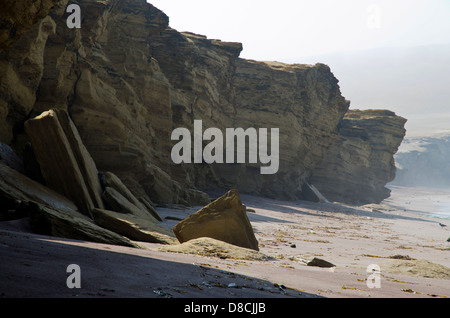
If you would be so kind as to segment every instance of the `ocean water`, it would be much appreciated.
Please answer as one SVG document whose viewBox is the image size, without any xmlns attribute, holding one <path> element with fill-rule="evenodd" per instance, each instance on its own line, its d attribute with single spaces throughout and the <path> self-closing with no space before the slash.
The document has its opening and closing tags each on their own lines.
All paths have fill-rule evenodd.
<svg viewBox="0 0 450 318">
<path fill-rule="evenodd" d="M 415 187 L 393 186 L 388 186 L 391 191 L 391 197 L 385 200 L 384 203 L 393 206 L 397 208 L 427 215 L 436 218 L 450 220 L 450 189 L 435 188 Z"/>
<path fill-rule="evenodd" d="M 450 219 L 450 202 L 440 202 L 435 204 L 436 208 L 436 212 L 432 213 L 431 212 L 431 216 L 439 218 L 448 219 Z"/>
</svg>

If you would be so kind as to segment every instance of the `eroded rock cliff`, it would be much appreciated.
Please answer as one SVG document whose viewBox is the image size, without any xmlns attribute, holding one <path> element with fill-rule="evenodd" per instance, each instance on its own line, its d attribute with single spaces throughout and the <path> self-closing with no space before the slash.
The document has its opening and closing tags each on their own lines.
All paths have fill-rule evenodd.
<svg viewBox="0 0 450 318">
<path fill-rule="evenodd" d="M 310 181 L 328 200 L 354 204 L 379 203 L 390 195 L 390 190 L 384 186 L 394 180 L 396 171 L 394 157 L 405 135 L 406 131 L 404 127 L 407 120 L 390 111 L 384 110 L 349 110 L 342 121 L 339 131 L 339 137 L 328 151 L 323 161 L 313 172 Z"/>
<path fill-rule="evenodd" d="M 22 132 L 23 121 L 51 108 L 61 108 L 69 112 L 85 145 L 100 171 L 113 171 L 138 195 L 146 195 L 153 201 L 164 203 L 205 204 L 208 197 L 194 189 L 217 188 L 238 188 L 243 192 L 290 199 L 301 198 L 301 185 L 336 137 L 337 125 L 349 106 L 340 93 L 338 82 L 327 66 L 290 65 L 249 61 L 238 58 L 243 46 L 239 43 L 229 43 L 171 29 L 167 15 L 143 0 L 109 1 L 87 0 L 80 2 L 83 15 L 81 29 L 69 29 L 66 24 L 68 1 L 62 0 L 44 19 L 39 22 L 6 53 L 1 56 L 2 88 L 2 123 L 1 140 L 14 146 L 20 152 L 27 138 Z M 280 128 L 280 168 L 278 174 L 262 176 L 255 164 L 189 164 L 175 165 L 170 158 L 172 145 L 171 132 L 178 127 L 193 128 L 194 120 L 202 120 L 204 128 L 215 127 L 223 130 L 229 127 Z"/>
<path fill-rule="evenodd" d="M 226 170 L 220 170 L 217 178 L 226 185 L 236 184 L 252 193 L 280 199 L 286 199 L 293 200 L 303 198 L 302 186 L 314 167 L 320 162 L 337 136 L 337 125 L 348 108 L 349 104 L 341 95 L 337 80 L 328 66 L 322 64 L 310 65 L 290 65 L 274 62 L 261 62 L 238 59 L 234 83 L 236 91 L 236 112 L 234 123 L 237 127 L 276 127 L 280 129 L 279 138 L 279 169 L 277 173 L 272 175 L 261 175 L 251 166 L 236 168 L 238 173 L 230 173 Z"/>
<path fill-rule="evenodd" d="M 47 16 L 49 12 L 60 0 L 23 0 L 19 1 L 15 0 L 2 0 L 0 4 L 0 52 L 8 49 L 24 34 L 31 29 L 33 25 L 41 19 Z"/>
<path fill-rule="evenodd" d="M 312 180 L 320 178 L 320 172 L 342 163 L 333 156 L 335 140 L 342 141 L 344 129 L 338 134 L 338 126 L 350 106 L 339 90 L 338 81 L 327 65 L 290 65 L 273 62 L 258 62 L 239 58 L 242 44 L 209 39 L 204 36 L 176 31 L 169 26 L 169 18 L 162 12 L 144 0 L 79 1 L 82 14 L 81 28 L 69 29 L 66 23 L 68 0 L 60 0 L 46 17 L 39 20 L 13 44 L 9 50 L 0 54 L 0 141 L 12 146 L 22 158 L 29 137 L 24 130 L 24 122 L 50 109 L 62 109 L 68 112 L 98 170 L 114 172 L 137 197 L 160 203 L 207 204 L 210 198 L 198 190 L 235 188 L 242 192 L 282 199 L 302 199 L 302 186 L 325 156 L 325 167 L 317 169 Z M 204 128 L 279 128 L 279 171 L 272 175 L 260 175 L 260 164 L 174 164 L 171 158 L 171 150 L 175 142 L 171 140 L 171 132 L 181 126 L 193 131 L 194 120 L 202 120 Z M 368 148 L 379 149 L 362 141 L 356 150 L 349 145 L 340 149 L 346 157 L 349 151 L 359 153 L 369 165 L 363 166 L 370 170 L 375 161 L 367 157 Z M 390 141 L 379 136 L 391 131 L 375 128 L 382 149 Z M 380 152 L 379 161 L 392 163 L 392 151 Z M 381 116 L 388 121 L 381 125 L 401 125 L 400 121 L 389 123 L 390 116 Z M 391 177 L 391 170 L 388 177 L 377 179 L 378 184 Z M 350 175 L 345 174 L 338 176 L 342 182 Z M 348 116 L 343 125 L 351 121 Z M 351 195 L 355 198 L 360 192 Z"/>
</svg>

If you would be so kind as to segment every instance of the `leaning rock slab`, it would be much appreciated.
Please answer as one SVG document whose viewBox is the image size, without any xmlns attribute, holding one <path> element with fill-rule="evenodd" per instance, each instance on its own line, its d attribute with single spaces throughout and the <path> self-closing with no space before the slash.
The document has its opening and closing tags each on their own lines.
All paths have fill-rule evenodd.
<svg viewBox="0 0 450 318">
<path fill-rule="evenodd" d="M 104 193 L 103 191 L 102 197 L 106 204 L 110 206 L 112 210 L 121 213 L 134 215 L 143 218 L 153 219 L 153 217 L 145 210 L 135 205 L 131 202 L 118 191 L 115 189 L 110 187 L 106 187 Z"/>
<path fill-rule="evenodd" d="M 65 110 L 59 109 L 55 109 L 54 112 L 55 112 L 68 140 L 85 183 L 90 196 L 92 199 L 95 207 L 102 208 L 104 207 L 101 197 L 101 187 L 98 175 L 98 171 L 95 162 L 86 148 L 73 121 L 70 119 L 69 115 Z"/>
<path fill-rule="evenodd" d="M 124 236 L 132 240 L 151 243 L 172 244 L 176 244 L 179 242 L 168 229 L 162 227 L 147 219 L 140 218 L 130 214 L 125 214 L 107 210 L 98 209 L 94 209 L 93 212 L 95 223 L 102 227 Z"/>
<path fill-rule="evenodd" d="M 120 193 L 123 197 L 142 211 L 146 211 L 157 220 L 162 221 L 161 217 L 159 215 L 152 205 L 143 198 L 140 200 L 134 196 L 132 192 L 128 188 L 121 180 L 118 176 L 113 173 L 108 171 L 104 173 L 105 182 L 105 186 L 113 189 Z"/>
<path fill-rule="evenodd" d="M 202 237 L 208 237 L 229 243 L 238 246 L 252 249 L 258 251 L 258 243 L 256 239 L 250 222 L 247 216 L 243 205 L 240 199 L 238 190 L 230 190 L 229 192 L 204 207 L 177 224 L 173 229 L 176 236 L 181 243 L 194 239 Z"/>
<path fill-rule="evenodd" d="M 8 166 L 21 173 L 25 173 L 25 169 L 23 163 L 10 146 L 0 142 L 0 163 L 2 163 Z"/>
<path fill-rule="evenodd" d="M 97 225 L 86 216 L 76 211 L 68 212 L 57 211 L 46 207 L 37 205 L 36 209 L 30 213 L 31 219 L 31 227 L 33 232 L 39 234 L 72 239 L 81 240 L 107 244 L 118 245 L 140 248 L 138 244 L 133 242 L 127 238 Z"/>
<path fill-rule="evenodd" d="M 7 210 L 14 207 L 8 206 L 8 202 L 13 203 L 17 201 L 27 202 L 28 201 L 34 202 L 62 212 L 69 212 L 77 210 L 76 205 L 66 197 L 25 176 L 17 171 L 7 166 L 0 163 L 0 201 L 2 204 L 0 210 Z"/>
<path fill-rule="evenodd" d="M 86 215 L 91 216 L 91 210 L 94 208 L 105 208 L 101 199 L 101 189 L 97 170 L 94 162 L 83 144 L 76 128 L 65 111 L 59 110 L 49 110 L 34 118 L 25 122 L 25 129 L 31 142 L 44 179 L 49 187 L 71 199 L 78 207 L 80 211 Z"/>
</svg>

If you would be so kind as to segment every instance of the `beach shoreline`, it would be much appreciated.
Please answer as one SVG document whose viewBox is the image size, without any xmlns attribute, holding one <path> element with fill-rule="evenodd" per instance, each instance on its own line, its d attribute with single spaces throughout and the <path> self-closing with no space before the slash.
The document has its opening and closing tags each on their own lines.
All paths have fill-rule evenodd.
<svg viewBox="0 0 450 318">
<path fill-rule="evenodd" d="M 41 236 L 28 232 L 26 219 L 0 223 L 0 252 L 2 256 L 0 297 L 77 297 L 214 298 L 270 298 L 274 297 L 387 298 L 420 297 L 433 298 L 450 297 L 450 247 L 446 240 L 450 235 L 449 227 L 441 227 L 438 219 L 390 206 L 386 202 L 358 207 L 335 203 L 316 203 L 304 201 L 286 202 L 241 194 L 241 201 L 253 212 L 247 212 L 259 244 L 260 252 L 271 257 L 267 260 L 249 260 L 168 252 L 160 251 L 161 244 L 139 243 L 144 249 L 139 249 Z M 176 208 L 157 208 L 163 219 L 162 226 L 171 228 L 179 221 L 173 218 L 183 218 L 196 211 L 198 206 L 183 210 Z M 70 289 L 66 286 L 67 266 L 72 263 L 80 265 L 82 289 Z M 369 265 L 377 265 L 380 269 L 380 288 L 370 288 L 367 282 L 371 274 L 366 271 Z M 330 268 L 315 267 L 306 265 L 312 258 L 319 258 L 336 265 Z"/>
<path fill-rule="evenodd" d="M 401 210 L 409 211 L 441 219 L 450 219 L 450 189 L 442 188 L 418 187 L 412 187 L 389 185 L 387 186 L 391 191 L 391 196 L 384 201 L 384 203 Z"/>
</svg>

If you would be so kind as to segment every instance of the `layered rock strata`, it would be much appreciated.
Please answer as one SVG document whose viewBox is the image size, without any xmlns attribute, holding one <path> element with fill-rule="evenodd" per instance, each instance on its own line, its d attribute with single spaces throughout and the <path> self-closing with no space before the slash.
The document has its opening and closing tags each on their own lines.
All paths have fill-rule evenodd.
<svg viewBox="0 0 450 318">
<path fill-rule="evenodd" d="M 239 59 L 242 44 L 224 42 L 189 33 L 181 33 L 170 28 L 168 18 L 164 13 L 143 0 L 105 1 L 84 0 L 80 2 L 83 15 L 81 29 L 69 29 L 66 24 L 68 1 L 62 0 L 44 19 L 39 22 L 7 52 L 0 56 L 1 87 L 0 98 L 1 141 L 12 145 L 20 154 L 27 138 L 22 132 L 24 119 L 38 115 L 52 108 L 67 109 L 79 131 L 80 136 L 100 171 L 113 171 L 138 196 L 158 203 L 208 204 L 208 197 L 198 190 L 209 188 L 237 188 L 243 192 L 287 199 L 296 199 L 301 197 L 303 183 L 336 136 L 337 124 L 348 108 L 348 104 L 340 94 L 338 82 L 327 66 L 319 64 L 315 66 L 257 62 Z M 204 128 L 280 128 L 280 168 L 278 174 L 262 176 L 256 164 L 174 164 L 171 159 L 171 132 L 178 127 L 192 128 L 195 119 L 203 121 Z"/>
<path fill-rule="evenodd" d="M 0 4 L 0 52 L 8 49 L 39 20 L 47 16 L 49 12 L 60 0 L 23 0 L 19 1 L 15 0 L 2 0 Z"/>
<path fill-rule="evenodd" d="M 0 54 L 0 141 L 12 146 L 21 157 L 26 157 L 26 142 L 33 138 L 24 133 L 24 122 L 50 109 L 62 109 L 68 112 L 78 130 L 81 139 L 99 171 L 112 171 L 141 202 L 172 203 L 188 205 L 206 205 L 210 199 L 200 190 L 237 188 L 242 192 L 282 199 L 304 199 L 308 181 L 324 194 L 333 192 L 325 188 L 325 171 L 341 166 L 359 165 L 370 171 L 369 162 L 375 171 L 383 171 L 382 165 L 390 166 L 392 151 L 368 151 L 385 147 L 391 149 L 389 137 L 376 139 L 376 144 L 371 146 L 363 142 L 364 136 L 347 136 L 344 128 L 338 133 L 339 123 L 350 105 L 340 93 L 337 79 L 326 65 L 290 65 L 274 62 L 259 62 L 239 58 L 242 44 L 212 40 L 200 35 L 179 32 L 169 27 L 169 17 L 144 0 L 79 1 L 82 13 L 81 29 L 69 29 L 66 23 L 68 0 L 62 0 L 44 17 L 37 13 L 36 23 L 6 51 Z M 175 128 L 184 127 L 192 131 L 194 120 L 202 120 L 204 128 L 276 128 L 280 129 L 278 173 L 271 175 L 260 175 L 260 164 L 173 164 L 171 157 L 172 142 L 171 133 Z M 355 198 L 363 192 L 356 184 L 376 184 L 377 190 L 393 173 L 367 180 L 369 172 L 360 174 L 365 181 L 351 179 L 348 166 L 334 180 L 348 181 L 346 194 L 335 198 L 342 202 L 346 196 Z M 336 139 L 344 145 L 341 156 L 350 158 L 344 163 L 336 156 Z M 368 152 L 379 153 L 380 164 L 368 156 Z M 366 196 L 363 201 L 380 199 L 383 195 Z M 382 116 L 389 127 L 392 116 Z M 393 131 L 401 126 L 402 122 L 393 122 Z M 109 199 L 118 198 L 108 189 Z M 352 139 L 359 147 L 348 145 Z M 50 8 L 50 3 L 40 6 Z M 384 131 L 374 128 L 381 135 Z M 327 187 L 335 187 L 337 181 Z M 344 136 L 350 139 L 343 143 Z"/>
<path fill-rule="evenodd" d="M 297 64 L 291 65 L 275 62 L 261 62 L 238 59 L 234 82 L 236 94 L 236 114 L 233 121 L 236 127 L 253 127 L 257 128 L 274 127 L 279 128 L 279 169 L 277 173 L 272 175 L 261 175 L 254 165 L 244 165 L 240 167 L 222 167 L 215 176 L 219 183 L 229 188 L 234 184 L 248 193 L 281 199 L 295 200 L 304 197 L 302 186 L 309 176 L 312 170 L 322 159 L 330 146 L 337 136 L 337 127 L 340 120 L 348 108 L 349 104 L 342 96 L 339 89 L 338 82 L 328 66 L 322 64 L 310 65 L 303 65 Z"/>
<path fill-rule="evenodd" d="M 405 135 L 406 131 L 404 127 L 407 120 L 390 111 L 384 110 L 349 110 L 342 121 L 339 132 L 339 137 L 328 151 L 322 163 L 314 170 L 310 181 L 328 200 L 354 204 L 379 203 L 390 195 L 390 190 L 384 186 L 394 180 L 396 171 L 394 157 Z"/>
<path fill-rule="evenodd" d="M 349 104 L 340 93 L 337 80 L 327 65 L 291 65 L 275 62 L 260 62 L 238 58 L 243 46 L 239 43 L 230 43 L 172 29 L 165 14 L 144 0 L 79 0 L 82 13 L 81 28 L 69 28 L 66 22 L 68 0 L 8 1 L 0 5 L 1 33 L 0 38 L 0 220 L 30 217 L 33 232 L 49 235 L 136 247 L 140 247 L 137 241 L 177 245 L 174 249 L 211 252 L 222 246 L 218 240 L 256 251 L 259 246 L 237 191 L 280 199 L 312 199 L 324 202 L 328 200 L 355 203 L 378 202 L 390 194 L 384 185 L 393 179 L 395 172 L 393 157 L 404 135 L 404 119 L 388 111 L 348 111 Z M 195 120 L 201 120 L 204 128 L 279 129 L 277 174 L 260 174 L 261 163 L 174 164 L 171 157 L 173 130 L 181 126 L 193 132 Z M 153 204 L 207 205 L 177 225 L 173 233 L 157 225 L 161 219 Z M 205 189 L 235 189 L 211 203 Z"/>
</svg>

